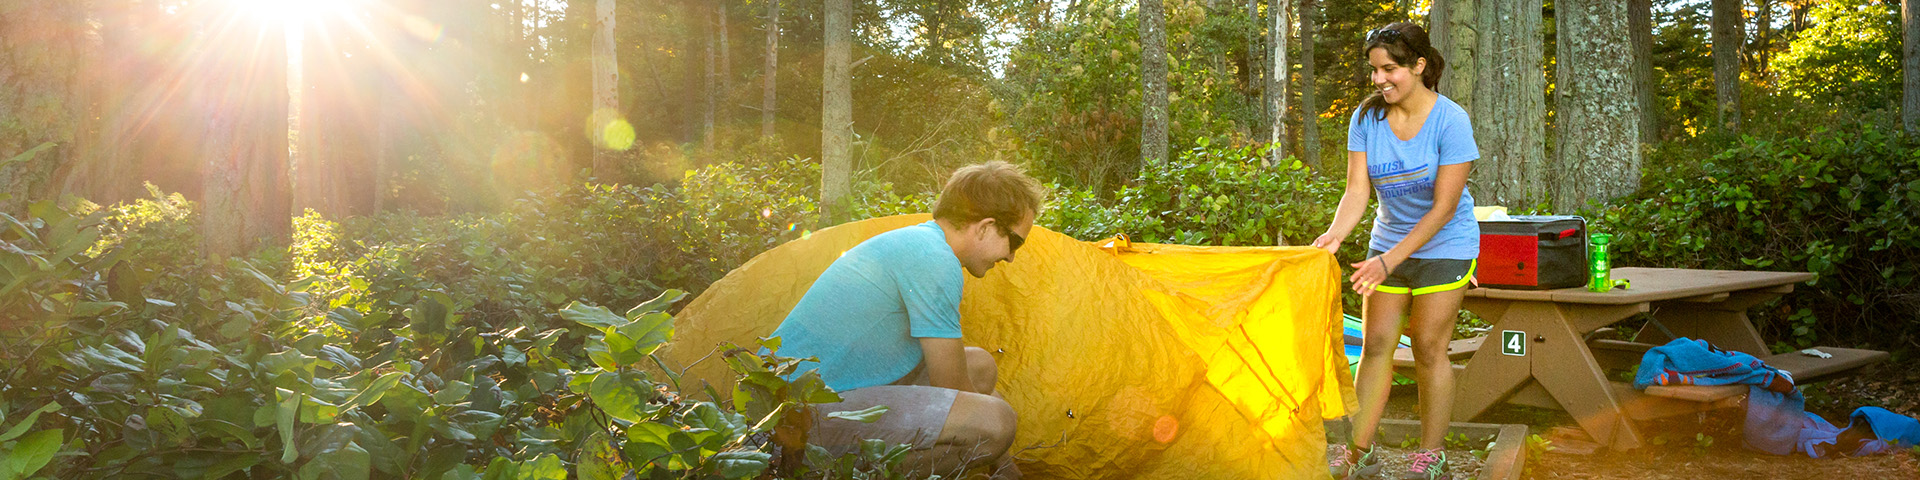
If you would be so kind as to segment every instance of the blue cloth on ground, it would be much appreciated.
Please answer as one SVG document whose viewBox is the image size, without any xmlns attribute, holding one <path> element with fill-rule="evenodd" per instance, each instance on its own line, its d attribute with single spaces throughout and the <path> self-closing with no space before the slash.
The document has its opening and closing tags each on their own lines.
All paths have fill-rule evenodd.
<svg viewBox="0 0 1920 480">
<path fill-rule="evenodd" d="M 1789 455 L 1800 451 L 1816 459 L 1821 456 L 1819 445 L 1832 445 L 1843 430 L 1833 425 L 1817 415 L 1805 412 L 1803 394 L 1797 390 L 1784 394 L 1766 390 L 1757 385 L 1750 386 L 1745 423 L 1743 427 L 1743 440 L 1748 448 L 1776 455 Z"/>
<path fill-rule="evenodd" d="M 1877 439 L 1866 444 L 1854 455 L 1864 455 L 1914 447 L 1920 444 L 1920 419 L 1901 415 L 1879 407 L 1869 407 L 1857 408 L 1850 416 L 1850 424 L 1864 422 L 1868 424 Z"/>
</svg>

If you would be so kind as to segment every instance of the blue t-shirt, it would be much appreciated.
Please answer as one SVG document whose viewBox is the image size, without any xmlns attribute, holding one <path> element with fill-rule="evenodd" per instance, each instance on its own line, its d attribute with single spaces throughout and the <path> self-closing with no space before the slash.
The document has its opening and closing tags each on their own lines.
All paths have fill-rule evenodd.
<svg viewBox="0 0 1920 480">
<path fill-rule="evenodd" d="M 938 223 L 930 221 L 876 235 L 847 251 L 818 278 L 773 334 L 782 338 L 779 355 L 793 358 L 818 357 L 818 363 L 802 363 L 798 372 L 816 368 L 828 387 L 840 391 L 892 383 L 910 373 L 924 358 L 918 338 L 962 338 L 959 309 L 963 284 L 963 269 Z"/>
<path fill-rule="evenodd" d="M 1405 239 L 1418 222 L 1434 205 L 1434 184 L 1439 166 L 1470 162 L 1480 157 L 1467 114 L 1459 105 L 1441 94 L 1416 135 L 1410 140 L 1402 141 L 1393 132 L 1388 122 L 1363 113 L 1363 109 L 1356 109 L 1350 121 L 1348 151 L 1366 152 L 1369 174 L 1380 201 L 1371 236 L 1370 250 L 1387 251 Z M 1411 258 L 1444 259 L 1476 259 L 1479 252 L 1479 229 L 1473 213 L 1474 200 L 1464 186 L 1453 218 L 1423 246 L 1411 254 Z"/>
</svg>

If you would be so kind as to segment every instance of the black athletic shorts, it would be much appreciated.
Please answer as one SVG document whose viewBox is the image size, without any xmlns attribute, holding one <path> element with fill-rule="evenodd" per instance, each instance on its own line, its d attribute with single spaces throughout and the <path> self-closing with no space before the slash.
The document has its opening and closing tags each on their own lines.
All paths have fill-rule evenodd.
<svg viewBox="0 0 1920 480">
<path fill-rule="evenodd" d="M 1465 288 L 1472 277 L 1477 265 L 1475 260 L 1409 258 L 1394 268 L 1381 285 L 1375 290 L 1386 293 L 1408 295 L 1418 295 L 1455 290 Z M 1383 256 L 1384 252 L 1373 250 L 1370 257 Z"/>
</svg>

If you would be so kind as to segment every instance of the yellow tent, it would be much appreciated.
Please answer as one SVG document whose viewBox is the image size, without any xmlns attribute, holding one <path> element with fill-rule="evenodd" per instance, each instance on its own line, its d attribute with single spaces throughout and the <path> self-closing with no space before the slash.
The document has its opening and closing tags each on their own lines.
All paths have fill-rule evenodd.
<svg viewBox="0 0 1920 480">
<path fill-rule="evenodd" d="M 966 343 L 995 353 L 999 368 L 999 390 L 1020 416 L 1014 449 L 1023 474 L 1035 479 L 1228 479 L 1321 478 L 1325 477 L 1323 418 L 1339 417 L 1351 407 L 1346 359 L 1336 345 L 1339 338 L 1338 269 L 1331 254 L 1308 247 L 1197 247 L 1127 243 L 1122 240 L 1083 242 L 1037 227 L 1014 263 L 997 266 L 983 279 L 967 278 L 961 311 Z M 714 284 L 678 315 L 676 339 L 661 355 L 676 370 L 699 360 L 724 341 L 746 346 L 771 332 L 814 281 L 841 253 L 873 235 L 928 220 L 925 214 L 872 219 L 829 228 L 763 253 Z M 717 358 L 695 364 L 688 377 L 706 379 L 722 392 L 730 391 L 733 375 Z"/>
</svg>

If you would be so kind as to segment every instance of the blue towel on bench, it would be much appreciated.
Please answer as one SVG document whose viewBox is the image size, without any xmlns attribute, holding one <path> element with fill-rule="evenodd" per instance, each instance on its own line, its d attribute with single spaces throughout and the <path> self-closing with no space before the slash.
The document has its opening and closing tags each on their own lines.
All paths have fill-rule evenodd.
<svg viewBox="0 0 1920 480">
<path fill-rule="evenodd" d="M 1634 388 L 1641 389 L 1656 385 L 1719 385 L 1742 384 L 1765 386 L 1783 373 L 1749 354 L 1724 351 L 1711 346 L 1705 341 L 1681 337 L 1661 346 L 1652 348 L 1644 354 L 1633 384 Z"/>
</svg>

